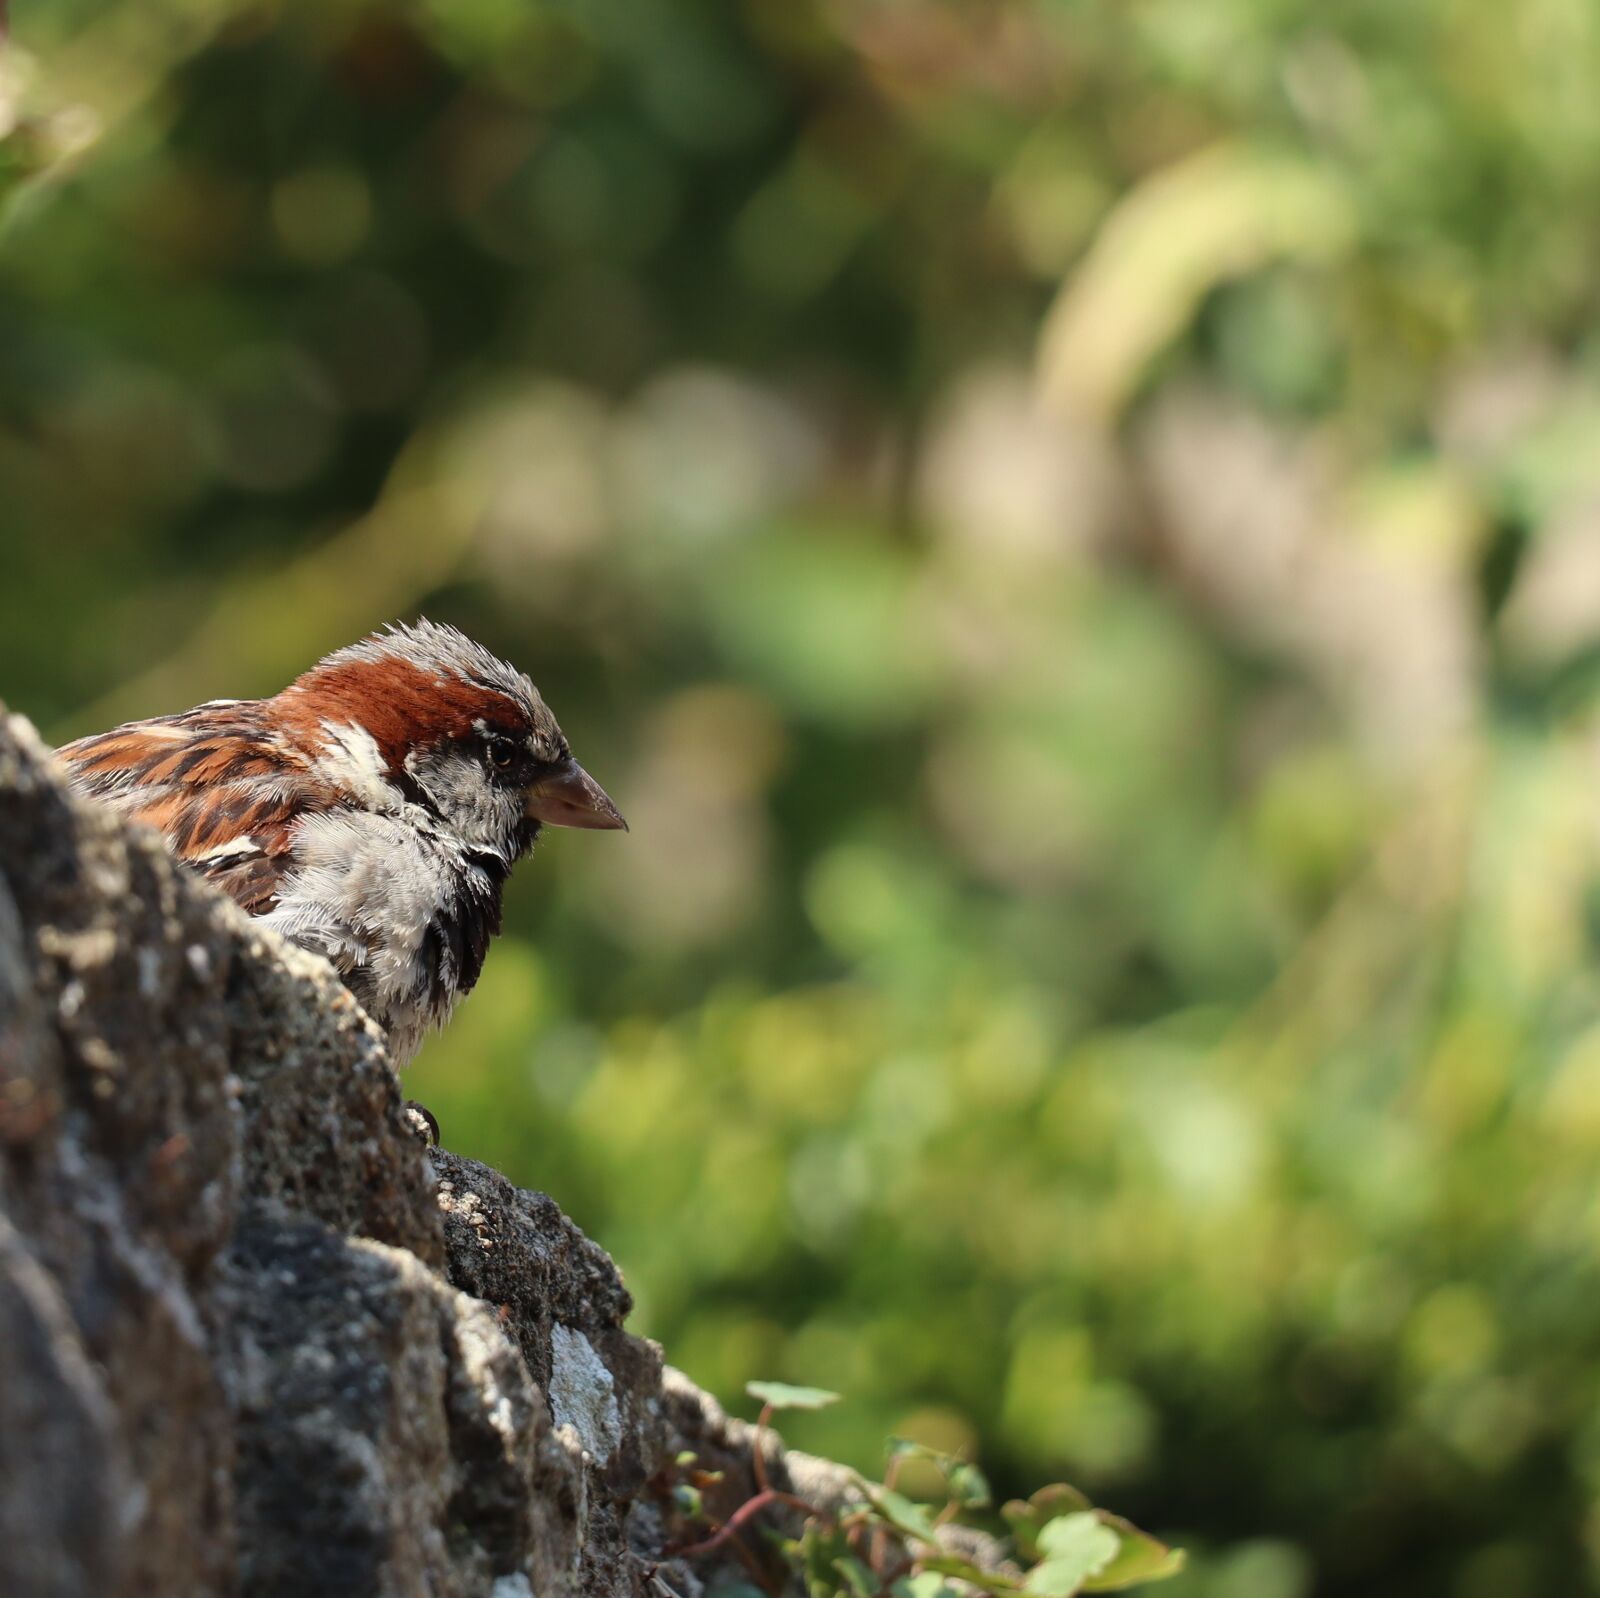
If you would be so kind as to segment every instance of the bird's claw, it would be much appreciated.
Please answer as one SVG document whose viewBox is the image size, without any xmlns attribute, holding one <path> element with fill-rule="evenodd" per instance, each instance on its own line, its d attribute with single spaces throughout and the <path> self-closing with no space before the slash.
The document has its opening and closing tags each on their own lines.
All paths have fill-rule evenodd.
<svg viewBox="0 0 1600 1598">
<path fill-rule="evenodd" d="M 416 1101 L 406 1101 L 403 1107 L 403 1113 L 411 1129 L 427 1147 L 437 1147 L 440 1142 L 440 1128 L 437 1119 L 427 1107 Z"/>
</svg>

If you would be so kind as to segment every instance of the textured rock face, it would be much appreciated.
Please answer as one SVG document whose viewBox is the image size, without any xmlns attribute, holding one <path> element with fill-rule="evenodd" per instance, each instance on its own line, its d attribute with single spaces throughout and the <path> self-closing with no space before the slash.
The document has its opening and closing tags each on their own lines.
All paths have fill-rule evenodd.
<svg viewBox="0 0 1600 1598">
<path fill-rule="evenodd" d="M 545 1197 L 418 1141 L 373 1028 L 323 964 L 281 944 L 173 866 L 155 840 L 68 796 L 30 727 L 0 713 L 0 1592 L 11 1598 L 240 1594 L 258 1598 L 643 1595 L 673 1528 L 662 1476 L 677 1449 L 695 1448 L 729 1469 L 726 1494 L 748 1493 L 751 1437 L 622 1327 L 631 1303 L 612 1262 Z M 677 1593 L 697 1594 L 700 1578 L 680 1563 L 663 1567 Z"/>
</svg>

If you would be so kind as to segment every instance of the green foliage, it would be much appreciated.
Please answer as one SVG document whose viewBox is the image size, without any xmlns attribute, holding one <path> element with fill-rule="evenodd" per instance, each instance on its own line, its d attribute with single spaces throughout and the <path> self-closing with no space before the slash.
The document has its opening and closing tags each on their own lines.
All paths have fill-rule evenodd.
<svg viewBox="0 0 1600 1598">
<path fill-rule="evenodd" d="M 874 1470 L 885 1435 L 983 1459 L 998 1501 L 1066 1476 L 1186 1545 L 1185 1598 L 1501 1598 L 1596 1589 L 1600 1486 L 1600 995 L 1594 857 L 1600 233 L 1600 9 L 1587 0 L 1314 4 L 1309 0 L 826 0 L 12 0 L 12 33 L 40 64 L 0 145 L 0 183 L 17 189 L 0 246 L 0 695 L 56 735 L 280 685 L 318 653 L 401 613 L 454 620 L 528 667 L 635 829 L 626 839 L 552 835 L 516 879 L 483 983 L 407 1079 L 453 1145 L 555 1194 L 623 1262 L 644 1331 L 715 1392 L 776 1371 L 862 1396 L 785 1420 L 794 1442 Z M 63 110 L 98 135 L 68 161 L 38 140 Z M 915 1502 L 943 1491 L 926 1458 L 906 1457 L 894 1489 Z"/>
<path fill-rule="evenodd" d="M 885 1484 L 856 1477 L 857 1499 L 836 1510 L 824 1510 L 769 1487 L 758 1472 L 759 1492 L 721 1525 L 705 1521 L 701 1496 L 681 1481 L 673 1489 L 675 1507 L 691 1522 L 702 1521 L 710 1530 L 680 1551 L 704 1557 L 747 1532 L 757 1513 L 780 1503 L 805 1516 L 799 1534 L 779 1540 L 782 1551 L 811 1598 L 959 1598 L 976 1593 L 1001 1598 L 1030 1593 L 1037 1598 L 1072 1598 L 1079 1593 L 1124 1590 L 1178 1574 L 1185 1558 L 1119 1517 L 1093 1507 L 1079 1491 L 1060 1483 L 1038 1490 L 1029 1501 L 1005 1506 L 1011 1534 L 1010 1558 L 990 1569 L 954 1551 L 939 1529 L 990 1505 L 986 1482 L 971 1462 L 918 1444 L 892 1440 Z M 812 1409 L 834 1402 L 839 1395 L 780 1383 L 751 1382 L 748 1390 L 764 1402 L 763 1421 L 775 1408 Z M 909 1460 L 931 1466 L 941 1483 L 940 1504 L 917 1502 L 889 1485 Z"/>
<path fill-rule="evenodd" d="M 839 1401 L 841 1395 L 823 1389 L 779 1382 L 751 1381 L 746 1384 L 747 1394 L 761 1401 L 766 1411 L 803 1410 L 816 1410 L 828 1407 Z"/>
<path fill-rule="evenodd" d="M 1083 1589 L 1115 1560 L 1121 1548 L 1117 1536 L 1092 1513 L 1084 1512 L 1066 1516 L 1049 1523 L 1040 1530 L 1040 1542 L 1045 1557 L 1026 1575 L 1024 1589 L 1043 1598 L 1067 1598 Z"/>
<path fill-rule="evenodd" d="M 59 176 L 63 165 L 93 141 L 97 131 L 93 112 L 84 107 L 48 104 L 48 87 L 39 84 L 36 63 L 25 50 L 0 46 L 0 230 L 14 212 L 52 176 Z M 4 35 L 3 9 L 0 9 L 0 39 Z"/>
<path fill-rule="evenodd" d="M 1059 1484 L 1039 1491 L 1028 1504 L 1007 1505 L 1015 1555 L 1025 1563 L 1014 1569 L 990 1570 L 943 1550 L 937 1539 L 938 1525 L 988 1506 L 987 1491 L 980 1474 L 968 1461 L 919 1448 L 914 1456 L 936 1464 L 945 1482 L 945 1503 L 937 1512 L 887 1487 L 861 1481 L 865 1502 L 861 1525 L 883 1524 L 905 1540 L 912 1554 L 910 1571 L 891 1585 L 904 1598 L 977 1590 L 1001 1598 L 1023 1591 L 1041 1598 L 1071 1598 L 1079 1592 L 1120 1591 L 1174 1576 L 1184 1567 L 1184 1552 L 1166 1546 L 1123 1519 L 1095 1507 L 1076 1490 Z M 832 1565 L 845 1576 L 847 1591 L 811 1580 L 813 1598 L 871 1598 L 883 1587 L 851 1555 L 835 1557 Z M 909 1456 L 904 1445 L 891 1446 L 890 1465 Z"/>
</svg>

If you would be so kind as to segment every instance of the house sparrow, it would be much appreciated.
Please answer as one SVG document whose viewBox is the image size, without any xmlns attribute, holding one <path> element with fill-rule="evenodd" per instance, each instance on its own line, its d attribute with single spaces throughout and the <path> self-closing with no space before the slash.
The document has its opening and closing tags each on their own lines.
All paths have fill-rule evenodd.
<svg viewBox="0 0 1600 1598">
<path fill-rule="evenodd" d="M 59 751 L 77 789 L 160 831 L 172 853 L 290 941 L 326 957 L 387 1036 L 392 1061 L 401 1068 L 478 979 L 490 939 L 500 929 L 502 887 L 515 862 L 531 848 L 543 825 L 619 830 L 627 825 L 609 797 L 573 758 L 556 720 L 529 679 L 453 628 L 425 621 L 395 626 L 331 654 L 271 699 L 210 701 L 184 713 L 135 722 L 69 744 Z"/>
</svg>

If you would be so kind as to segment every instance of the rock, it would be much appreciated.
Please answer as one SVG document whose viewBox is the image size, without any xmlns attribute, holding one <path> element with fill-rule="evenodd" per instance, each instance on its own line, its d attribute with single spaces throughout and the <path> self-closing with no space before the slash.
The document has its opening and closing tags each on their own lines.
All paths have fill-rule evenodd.
<svg viewBox="0 0 1600 1598">
<path fill-rule="evenodd" d="M 172 863 L 155 837 L 73 797 L 29 725 L 0 711 L 0 1587 L 6 1598 L 645 1598 L 695 1598 L 715 1569 L 669 1558 L 672 1545 L 696 1540 L 674 1517 L 669 1476 L 682 1449 L 725 1471 L 718 1501 L 724 1515 L 755 1490 L 754 1436 L 624 1328 L 631 1302 L 613 1263 L 553 1203 L 419 1137 L 377 1033 L 324 963 L 283 943 Z M 784 1453 L 770 1433 L 760 1441 L 768 1480 L 843 1494 L 849 1473 Z"/>
</svg>

